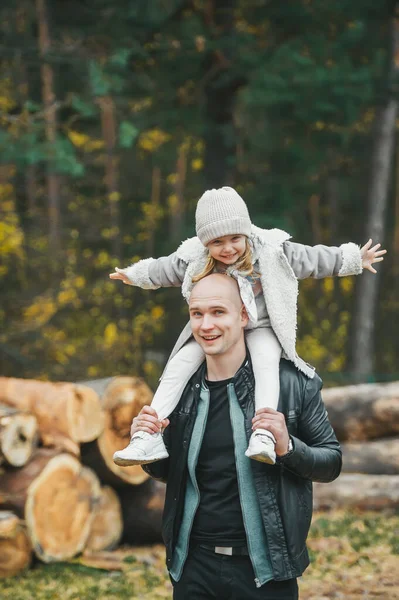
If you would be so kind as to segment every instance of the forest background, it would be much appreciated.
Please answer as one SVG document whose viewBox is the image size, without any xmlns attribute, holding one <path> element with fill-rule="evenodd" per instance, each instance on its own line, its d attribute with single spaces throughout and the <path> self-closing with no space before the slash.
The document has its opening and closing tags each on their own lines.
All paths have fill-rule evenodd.
<svg viewBox="0 0 399 600">
<path fill-rule="evenodd" d="M 389 251 L 376 276 L 368 272 L 356 278 L 306 280 L 300 283 L 298 351 L 330 384 L 398 379 L 399 200 L 398 105 L 399 33 L 396 1 L 352 0 L 114 0 L 2 0 L 0 8 L 0 357 L 2 375 L 74 381 L 120 374 L 142 375 L 153 387 L 188 313 L 179 289 L 148 291 L 110 281 L 107 274 L 142 258 L 170 254 L 184 238 L 194 235 L 194 213 L 197 200 L 206 188 L 233 185 L 247 202 L 253 222 L 262 228 L 281 227 L 300 243 L 337 245 L 350 240 L 362 245 L 371 236 Z"/>
</svg>

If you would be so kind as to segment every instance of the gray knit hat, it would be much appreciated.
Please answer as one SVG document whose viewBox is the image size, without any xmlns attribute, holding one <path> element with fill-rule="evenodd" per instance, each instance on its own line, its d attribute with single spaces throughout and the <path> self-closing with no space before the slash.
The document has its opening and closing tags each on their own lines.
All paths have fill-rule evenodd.
<svg viewBox="0 0 399 600">
<path fill-rule="evenodd" d="M 219 189 L 214 189 L 208 190 L 202 195 L 197 204 L 195 219 L 196 219 L 196 232 L 198 237 L 204 246 L 214 239 L 227 235 L 239 234 L 246 235 L 248 238 L 251 234 L 251 222 L 248 210 L 244 201 L 241 197 L 233 188 L 225 186 Z"/>
</svg>

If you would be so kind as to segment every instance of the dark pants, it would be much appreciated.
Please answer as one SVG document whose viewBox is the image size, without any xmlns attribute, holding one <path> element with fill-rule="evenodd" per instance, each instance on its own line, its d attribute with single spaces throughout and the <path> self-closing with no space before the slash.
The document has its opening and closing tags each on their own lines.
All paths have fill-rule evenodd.
<svg viewBox="0 0 399 600">
<path fill-rule="evenodd" d="M 180 581 L 176 583 L 173 579 L 173 600 L 209 600 L 213 599 L 222 600 L 298 600 L 298 587 L 296 578 L 284 581 L 269 581 L 257 589 L 254 581 L 255 577 L 249 556 L 227 556 L 216 554 L 210 550 L 201 548 L 197 546 L 189 552 Z"/>
</svg>

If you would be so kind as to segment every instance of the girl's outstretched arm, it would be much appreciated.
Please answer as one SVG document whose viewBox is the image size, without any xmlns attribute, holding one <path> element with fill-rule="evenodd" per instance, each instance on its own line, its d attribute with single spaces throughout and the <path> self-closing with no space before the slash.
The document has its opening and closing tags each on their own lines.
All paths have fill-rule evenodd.
<svg viewBox="0 0 399 600">
<path fill-rule="evenodd" d="M 283 244 L 283 251 L 297 278 L 302 279 L 310 277 L 317 278 L 322 278 L 332 276 L 339 276 L 358 275 L 366 268 L 374 273 L 376 271 L 371 265 L 382 260 L 386 250 L 378 250 L 381 245 L 378 244 L 371 248 L 372 240 L 370 240 L 361 248 L 356 244 L 351 242 L 343 244 L 338 247 L 321 245 L 309 246 L 288 241 Z"/>
<path fill-rule="evenodd" d="M 187 267 L 187 263 L 177 256 L 176 251 L 170 255 L 156 259 L 152 258 L 144 259 L 124 269 L 115 268 L 116 273 L 109 274 L 110 279 L 120 279 L 124 283 L 140 287 L 146 289 L 157 289 L 161 287 L 181 287 Z"/>
</svg>

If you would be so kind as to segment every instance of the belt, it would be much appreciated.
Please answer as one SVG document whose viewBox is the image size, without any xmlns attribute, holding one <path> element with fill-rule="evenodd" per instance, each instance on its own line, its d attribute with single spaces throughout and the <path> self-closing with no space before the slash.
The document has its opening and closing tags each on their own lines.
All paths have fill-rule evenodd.
<svg viewBox="0 0 399 600">
<path fill-rule="evenodd" d="M 201 544 L 196 545 L 201 548 L 209 550 L 217 554 L 225 555 L 230 556 L 249 556 L 249 552 L 247 546 L 232 547 L 214 546 L 199 543 Z"/>
</svg>

